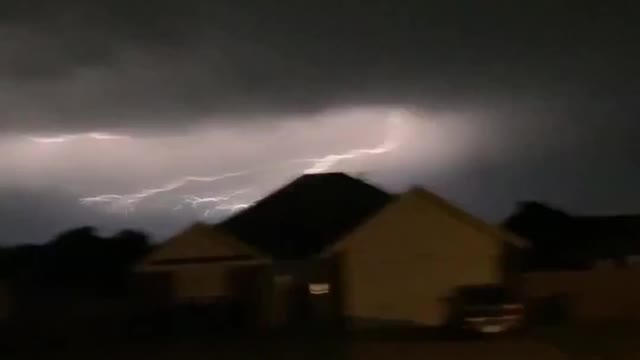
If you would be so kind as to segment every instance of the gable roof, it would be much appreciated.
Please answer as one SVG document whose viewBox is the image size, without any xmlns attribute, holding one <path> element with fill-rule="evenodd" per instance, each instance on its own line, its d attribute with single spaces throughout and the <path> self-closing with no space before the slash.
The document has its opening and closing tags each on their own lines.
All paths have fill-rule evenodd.
<svg viewBox="0 0 640 360">
<path fill-rule="evenodd" d="M 406 194 L 409 196 L 417 196 L 437 206 L 451 216 L 475 228 L 480 231 L 485 232 L 495 237 L 507 242 L 520 248 L 525 248 L 530 246 L 529 242 L 522 238 L 499 226 L 490 224 L 472 215 L 432 192 L 428 191 L 423 188 L 415 187 Z"/>
<path fill-rule="evenodd" d="M 375 215 L 371 217 L 371 221 L 375 221 L 376 216 L 382 216 L 386 210 L 395 211 L 390 208 L 395 204 L 409 200 L 414 199 L 427 202 L 432 205 L 434 205 L 444 213 L 453 218 L 491 236 L 491 237 L 513 245 L 519 248 L 525 248 L 530 246 L 527 241 L 497 226 L 492 225 L 485 222 L 464 211 L 441 197 L 431 192 L 419 187 L 415 187 L 404 193 L 394 197 L 394 201 L 389 203 L 386 209 L 381 210 Z M 345 236 L 337 243 L 323 251 L 323 255 L 329 255 L 335 251 L 339 251 L 345 247 L 349 237 Z M 359 228 L 352 230 L 357 232 Z"/>
<path fill-rule="evenodd" d="M 277 259 L 299 259 L 317 254 L 385 206 L 392 198 L 390 194 L 369 184 L 342 173 L 323 173 L 303 175 L 243 211 L 221 223 L 220 227 L 237 238 Z"/>
<path fill-rule="evenodd" d="M 248 245 L 236 239 L 231 235 L 212 225 L 200 223 L 195 223 L 178 234 L 172 237 L 159 247 L 143 260 L 142 265 L 143 268 L 156 266 L 206 263 L 230 261 L 242 261 L 268 258 Z"/>
</svg>

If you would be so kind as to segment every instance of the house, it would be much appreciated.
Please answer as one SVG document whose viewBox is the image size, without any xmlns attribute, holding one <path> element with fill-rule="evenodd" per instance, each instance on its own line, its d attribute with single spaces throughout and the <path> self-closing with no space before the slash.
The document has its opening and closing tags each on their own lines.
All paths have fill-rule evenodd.
<svg viewBox="0 0 640 360">
<path fill-rule="evenodd" d="M 621 267 L 636 266 L 640 255 L 640 216 L 636 215 L 613 215 L 611 216 L 575 216 L 573 220 L 576 236 L 584 241 L 586 246 L 584 253 L 591 262 L 597 266 L 603 263 L 611 263 L 615 266 Z"/>
<path fill-rule="evenodd" d="M 640 254 L 640 216 L 632 215 L 597 216 L 580 216 L 572 215 L 536 202 L 523 202 L 517 211 L 505 221 L 505 226 L 518 235 L 529 240 L 532 246 L 527 255 L 527 267 L 529 271 L 552 270 L 588 270 L 595 267 L 608 266 L 621 267 L 637 264 Z"/>
<path fill-rule="evenodd" d="M 301 321 L 306 322 L 310 317 L 337 318 L 336 298 L 325 297 L 313 305 L 306 296 L 308 285 L 317 283 L 324 284 L 328 278 L 336 278 L 336 266 L 331 260 L 318 258 L 320 252 L 386 205 L 393 198 L 389 194 L 375 187 L 341 173 L 302 175 L 243 211 L 217 225 L 195 224 L 167 241 L 150 255 L 138 266 L 137 271 L 141 276 L 140 287 L 146 297 L 165 304 L 212 304 L 237 301 L 240 293 L 251 294 L 253 310 L 259 312 L 254 316 L 271 326 L 282 326 Z M 319 292 L 323 292 L 321 284 Z"/>
<path fill-rule="evenodd" d="M 640 287 L 635 286 L 640 275 L 640 215 L 586 216 L 573 215 L 536 202 L 524 202 L 516 212 L 505 221 L 505 226 L 530 241 L 531 247 L 527 253 L 526 271 L 522 280 L 522 293 L 530 306 L 532 318 L 543 321 L 595 321 L 640 319 Z"/>
<path fill-rule="evenodd" d="M 392 200 L 392 196 L 381 189 L 342 173 L 305 174 L 259 201 L 251 207 L 221 223 L 219 227 L 236 238 L 273 258 L 273 263 L 267 270 L 263 298 L 264 307 L 262 317 L 274 327 L 293 325 L 300 326 L 314 325 L 323 326 L 335 323 L 341 315 L 339 294 L 333 291 L 329 293 L 326 288 L 330 284 L 338 282 L 339 272 L 338 265 L 332 257 L 321 258 L 319 254 L 383 208 Z"/>
<path fill-rule="evenodd" d="M 443 199 L 423 189 L 415 189 L 399 195 L 392 195 L 360 180 L 341 173 L 303 175 L 243 211 L 215 226 L 197 224 L 171 239 L 148 258 L 141 267 L 143 272 L 172 277 L 172 298 L 184 300 L 233 298 L 236 290 L 229 283 L 229 273 L 246 266 L 256 270 L 252 278 L 242 283 L 253 284 L 256 316 L 271 326 L 304 325 L 333 325 L 344 319 L 357 326 L 408 324 L 422 326 L 440 326 L 447 321 L 450 300 L 467 286 L 501 284 L 517 281 L 515 268 L 518 250 L 527 244 L 520 238 L 471 216 Z"/>
<path fill-rule="evenodd" d="M 248 245 L 236 239 L 231 235 L 214 226 L 201 223 L 196 223 L 171 238 L 145 258 L 135 271 L 141 276 L 145 294 L 157 301 L 167 304 L 212 304 L 229 301 L 238 291 L 237 286 L 241 285 L 240 276 L 247 276 L 247 272 L 269 263 L 270 258 Z"/>
<path fill-rule="evenodd" d="M 390 194 L 367 183 L 342 173 L 324 173 L 303 175 L 259 201 L 253 206 L 221 223 L 220 227 L 240 240 L 270 255 L 278 261 L 286 261 L 303 260 L 316 255 L 388 204 L 392 198 Z"/>
<path fill-rule="evenodd" d="M 343 313 L 355 327 L 395 325 L 440 326 L 447 322 L 451 303 L 457 292 L 468 286 L 501 284 L 514 278 L 507 276 L 518 274 L 510 259 L 518 249 L 528 245 L 523 240 L 497 227 L 488 224 L 466 213 L 445 200 L 423 189 L 415 188 L 397 197 L 380 211 L 356 228 L 330 249 L 329 253 L 338 255 L 341 266 Z"/>
</svg>

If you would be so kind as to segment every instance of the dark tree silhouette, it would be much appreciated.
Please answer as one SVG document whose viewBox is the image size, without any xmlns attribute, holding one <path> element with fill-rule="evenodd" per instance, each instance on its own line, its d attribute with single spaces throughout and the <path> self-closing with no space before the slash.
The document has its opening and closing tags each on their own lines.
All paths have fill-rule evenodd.
<svg viewBox="0 0 640 360">
<path fill-rule="evenodd" d="M 624 266 L 628 255 L 640 255 L 640 216 L 634 215 L 592 216 L 575 216 L 541 203 L 535 202 L 522 202 L 514 214 L 505 220 L 504 225 L 509 230 L 530 241 L 533 246 L 529 252 L 527 264 L 529 268 L 547 268 L 582 269 L 591 268 L 597 260 L 605 259 L 612 260 L 619 265 Z"/>
<path fill-rule="evenodd" d="M 102 296 L 123 293 L 131 276 L 132 266 L 151 250 L 147 234 L 132 230 L 124 230 L 111 237 L 102 237 L 96 234 L 96 230 L 91 227 L 80 227 L 60 234 L 47 244 L 41 245 L 27 245 L 8 248 L 3 248 L 0 252 L 0 276 L 5 278 L 24 295 L 63 293 L 78 295 L 97 295 Z"/>
<path fill-rule="evenodd" d="M 526 257 L 526 267 L 530 269 L 545 269 L 562 268 L 581 269 L 588 268 L 592 262 L 585 256 L 586 244 L 579 235 L 573 217 L 563 211 L 542 203 L 531 201 L 520 203 L 515 213 L 510 216 L 504 221 L 503 225 L 512 232 L 528 240 L 533 245 Z"/>
</svg>

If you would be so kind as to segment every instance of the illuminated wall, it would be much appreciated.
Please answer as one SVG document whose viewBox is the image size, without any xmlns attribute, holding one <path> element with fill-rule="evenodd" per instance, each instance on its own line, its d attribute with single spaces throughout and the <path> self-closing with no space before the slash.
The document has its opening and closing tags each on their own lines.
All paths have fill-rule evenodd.
<svg viewBox="0 0 640 360">
<path fill-rule="evenodd" d="M 501 238 L 507 235 L 454 208 L 430 194 L 415 190 L 405 194 L 347 237 L 335 250 L 341 254 L 344 298 L 343 303 L 345 316 L 361 324 L 438 326 L 446 322 L 448 311 L 448 299 L 459 286 L 501 283 L 503 277 L 502 264 L 502 253 L 505 245 Z"/>
</svg>

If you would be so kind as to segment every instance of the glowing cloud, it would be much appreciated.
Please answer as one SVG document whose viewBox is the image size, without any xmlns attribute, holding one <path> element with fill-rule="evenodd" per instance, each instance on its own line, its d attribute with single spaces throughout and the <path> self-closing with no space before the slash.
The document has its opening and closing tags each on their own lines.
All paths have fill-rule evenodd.
<svg viewBox="0 0 640 360">
<path fill-rule="evenodd" d="M 376 155 L 390 152 L 399 146 L 399 142 L 398 135 L 400 126 L 403 126 L 402 119 L 395 114 L 392 114 L 389 119 L 387 137 L 382 144 L 376 147 L 351 150 L 345 153 L 328 155 L 318 158 L 295 160 L 298 161 L 310 162 L 314 164 L 303 171 L 305 174 L 320 173 L 330 171 L 334 165 L 343 160 L 351 159 L 369 155 Z"/>
<path fill-rule="evenodd" d="M 144 189 L 138 193 L 119 195 L 109 194 L 111 195 L 101 195 L 93 197 L 80 198 L 80 202 L 85 205 L 100 203 L 108 205 L 109 208 L 113 210 L 122 210 L 126 213 L 135 209 L 135 205 L 144 199 L 158 194 L 172 191 L 184 186 L 192 182 L 205 182 L 207 183 L 216 181 L 231 177 L 239 176 L 247 173 L 245 172 L 234 172 L 225 174 L 207 177 L 189 176 L 181 178 L 176 181 L 161 187 L 157 188 Z"/>
<path fill-rule="evenodd" d="M 80 134 L 71 134 L 48 137 L 28 137 L 28 139 L 34 142 L 46 144 L 64 143 L 70 141 L 83 139 L 102 140 L 116 140 L 131 139 L 131 137 L 126 135 L 121 135 L 99 132 L 90 132 L 92 133 Z"/>
<path fill-rule="evenodd" d="M 404 124 L 403 117 L 396 111 L 390 111 L 387 120 L 387 130 L 385 138 L 381 144 L 370 148 L 358 148 L 335 154 L 330 154 L 315 158 L 292 159 L 260 168 L 206 177 L 190 176 L 183 177 L 164 186 L 145 189 L 137 193 L 121 195 L 111 194 L 80 198 L 80 203 L 84 205 L 100 205 L 109 210 L 127 213 L 131 212 L 142 201 L 162 193 L 172 192 L 194 182 L 210 183 L 227 178 L 262 173 L 272 173 L 280 167 L 298 163 L 312 163 L 300 169 L 296 173 L 319 173 L 332 171 L 337 164 L 343 161 L 384 154 L 392 151 L 400 145 L 400 133 L 403 129 Z M 257 200 L 259 194 L 254 191 L 252 197 L 243 202 L 237 199 L 239 195 L 248 193 L 251 189 L 243 189 L 222 195 L 204 196 L 199 196 L 195 194 L 183 195 L 177 205 L 172 206 L 174 210 L 184 209 L 186 204 L 196 209 L 201 205 L 207 205 L 203 216 L 208 216 L 215 213 L 222 212 L 231 213 L 248 207 Z"/>
</svg>

